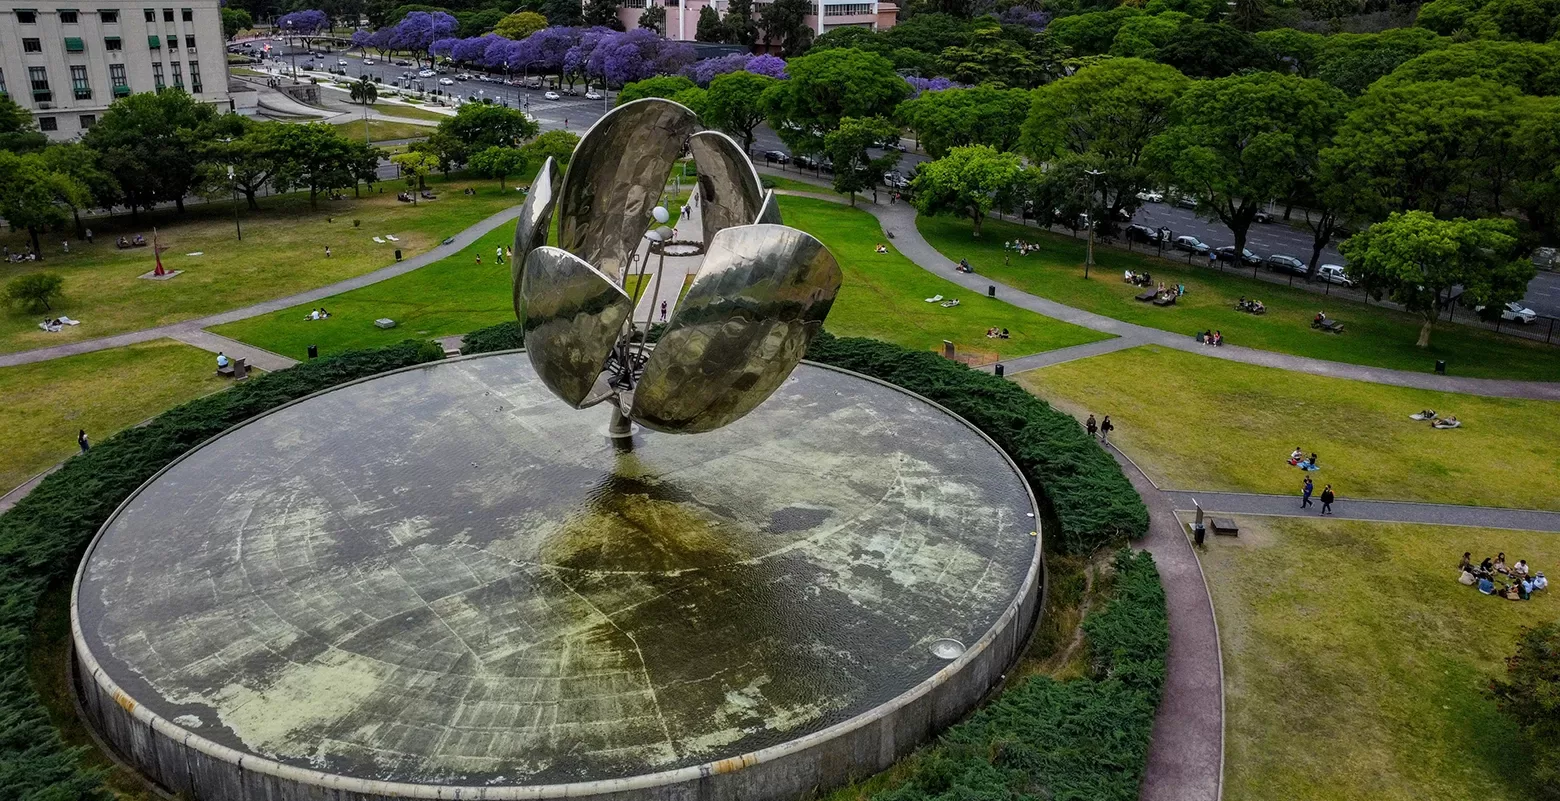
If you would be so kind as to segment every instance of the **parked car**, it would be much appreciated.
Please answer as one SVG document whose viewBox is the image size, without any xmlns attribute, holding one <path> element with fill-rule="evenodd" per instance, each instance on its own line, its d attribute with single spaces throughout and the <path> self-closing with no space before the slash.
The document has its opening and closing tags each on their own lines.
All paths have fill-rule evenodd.
<svg viewBox="0 0 1560 801">
<path fill-rule="evenodd" d="M 1142 224 L 1131 224 L 1125 230 L 1125 235 L 1130 240 L 1146 244 L 1159 244 L 1161 235 L 1159 230 Z"/>
<path fill-rule="evenodd" d="M 1239 261 L 1248 266 L 1254 266 L 1261 263 L 1261 258 L 1248 249 L 1242 248 L 1241 255 Z M 1222 261 L 1236 261 L 1234 246 L 1225 246 L 1216 249 L 1216 257 Z"/>
<path fill-rule="evenodd" d="M 1144 202 L 1159 203 L 1164 201 L 1164 194 L 1157 191 L 1150 190 L 1137 193 L 1136 198 Z"/>
<path fill-rule="evenodd" d="M 558 92 L 554 91 L 548 91 L 544 94 L 544 98 L 548 100 L 556 101 L 562 99 Z"/>
<path fill-rule="evenodd" d="M 820 166 L 817 158 L 804 154 L 798 154 L 793 159 L 795 164 L 802 169 L 816 169 Z"/>
<path fill-rule="evenodd" d="M 1184 235 L 1175 238 L 1173 244 L 1174 248 L 1192 253 L 1205 254 L 1209 252 L 1210 246 L 1202 242 L 1196 237 L 1188 235 Z"/>
<path fill-rule="evenodd" d="M 1267 267 L 1278 272 L 1285 272 L 1298 275 L 1304 275 L 1307 270 L 1307 263 L 1297 258 L 1286 254 L 1272 254 L 1263 261 Z"/>
<path fill-rule="evenodd" d="M 1180 196 L 1175 201 L 1175 206 L 1186 209 L 1195 209 L 1197 206 L 1195 198 L 1188 196 Z"/>
<path fill-rule="evenodd" d="M 348 65 L 347 61 L 343 59 L 338 59 L 338 66 L 344 67 Z"/>
<path fill-rule="evenodd" d="M 429 78 L 434 77 L 436 73 L 432 70 L 428 69 L 424 69 L 417 72 L 417 76 L 424 78 Z"/>
<path fill-rule="evenodd" d="M 1343 266 L 1335 264 L 1323 264 L 1318 267 L 1315 277 L 1319 280 L 1352 288 L 1355 284 L 1354 280 L 1347 275 Z"/>
<path fill-rule="evenodd" d="M 404 59 L 399 59 L 394 62 L 395 66 L 400 66 L 405 67 L 412 66 L 412 62 L 408 60 Z"/>
<path fill-rule="evenodd" d="M 908 188 L 910 182 L 903 174 L 897 171 L 891 171 L 883 174 L 883 184 L 889 188 L 900 189 Z"/>
<path fill-rule="evenodd" d="M 791 163 L 791 158 L 786 152 L 775 150 L 765 152 L 764 156 L 767 163 L 785 165 Z"/>
<path fill-rule="evenodd" d="M 1538 315 L 1533 309 L 1522 306 L 1519 302 L 1508 302 L 1503 308 L 1500 315 L 1503 320 L 1518 322 L 1524 324 L 1530 324 L 1536 321 Z M 1482 312 L 1486 307 L 1481 305 L 1474 308 L 1476 312 Z"/>
<path fill-rule="evenodd" d="M 472 75 L 468 73 L 462 72 L 454 76 L 455 80 L 462 81 L 466 81 L 471 79 Z"/>
<path fill-rule="evenodd" d="M 1274 217 L 1265 211 L 1258 211 L 1254 218 L 1254 222 L 1265 224 L 1273 222 Z"/>
<path fill-rule="evenodd" d="M 448 86 L 454 85 L 455 81 L 449 78 L 440 78 L 438 81 L 439 85 Z"/>
<path fill-rule="evenodd" d="M 583 96 L 588 100 L 602 100 L 603 96 L 601 93 L 594 90 L 590 90 Z"/>
<path fill-rule="evenodd" d="M 376 64 L 375 60 L 368 58 L 364 58 L 361 63 L 365 66 L 370 66 Z"/>
</svg>

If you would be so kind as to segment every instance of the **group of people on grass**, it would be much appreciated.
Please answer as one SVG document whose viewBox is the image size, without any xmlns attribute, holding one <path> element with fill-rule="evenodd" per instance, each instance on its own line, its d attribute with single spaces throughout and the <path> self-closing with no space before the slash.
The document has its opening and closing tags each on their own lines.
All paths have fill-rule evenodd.
<svg viewBox="0 0 1560 801">
<path fill-rule="evenodd" d="M 1318 457 L 1317 453 L 1312 452 L 1306 457 L 1303 450 L 1300 446 L 1296 446 L 1288 458 L 1287 462 L 1290 466 L 1294 466 L 1308 472 L 1311 471 L 1319 470 Z"/>
<path fill-rule="evenodd" d="M 1260 300 L 1254 299 L 1248 300 L 1242 296 L 1238 299 L 1235 309 L 1252 314 L 1261 314 L 1265 313 L 1265 306 Z"/>
<path fill-rule="evenodd" d="M 1454 415 L 1440 416 L 1435 410 L 1426 409 L 1409 416 L 1412 420 L 1421 421 L 1428 421 L 1432 428 L 1441 429 L 1451 429 L 1460 427 L 1461 421 Z"/>
<path fill-rule="evenodd" d="M 1493 560 L 1487 557 L 1477 564 L 1472 563 L 1471 552 L 1464 552 L 1459 567 L 1459 582 L 1468 586 L 1475 586 L 1482 594 L 1502 597 L 1511 600 L 1529 600 L 1533 592 L 1547 590 L 1548 582 L 1543 572 L 1532 570 L 1525 560 L 1520 560 L 1508 567 L 1505 554 L 1500 552 Z"/>
<path fill-rule="evenodd" d="M 123 236 L 118 237 L 116 241 L 116 247 L 120 249 L 125 249 L 135 247 L 141 247 L 147 245 L 145 237 L 137 233 L 133 238 L 128 239 Z"/>
<path fill-rule="evenodd" d="M 987 330 L 986 335 L 987 339 L 1010 339 L 1010 333 L 1007 328 L 1002 328 L 992 327 Z"/>
<path fill-rule="evenodd" d="M 1033 243 L 1020 239 L 1004 242 L 1004 247 L 1006 250 L 1015 251 L 1021 256 L 1026 255 L 1030 252 L 1039 250 L 1039 246 Z"/>
<path fill-rule="evenodd" d="M 1222 331 L 1210 329 L 1206 331 L 1198 333 L 1196 338 L 1198 342 L 1207 346 L 1222 346 L 1223 342 Z"/>
<path fill-rule="evenodd" d="M 318 320 L 328 319 L 331 315 L 322 307 L 316 309 L 312 309 L 306 319 L 311 321 Z"/>
<path fill-rule="evenodd" d="M 1124 282 L 1132 284 L 1136 286 L 1147 286 L 1152 284 L 1153 280 L 1151 274 L 1147 272 L 1139 273 L 1129 270 L 1124 270 Z"/>
</svg>

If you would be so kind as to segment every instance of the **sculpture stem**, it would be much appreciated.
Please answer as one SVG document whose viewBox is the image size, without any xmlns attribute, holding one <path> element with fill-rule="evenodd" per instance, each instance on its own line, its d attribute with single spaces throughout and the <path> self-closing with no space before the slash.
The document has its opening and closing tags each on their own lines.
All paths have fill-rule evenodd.
<svg viewBox="0 0 1560 801">
<path fill-rule="evenodd" d="M 608 429 L 608 436 L 614 438 L 631 438 L 633 423 L 623 412 L 619 405 L 615 401 L 610 403 L 612 411 L 611 418 Z"/>
</svg>

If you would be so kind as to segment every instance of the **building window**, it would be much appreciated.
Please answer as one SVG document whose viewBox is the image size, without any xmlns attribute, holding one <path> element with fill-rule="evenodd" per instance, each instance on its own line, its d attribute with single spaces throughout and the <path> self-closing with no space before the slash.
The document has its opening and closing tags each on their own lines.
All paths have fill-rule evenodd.
<svg viewBox="0 0 1560 801">
<path fill-rule="evenodd" d="M 87 74 L 87 67 L 80 65 L 71 65 L 70 72 L 73 92 L 76 99 L 90 99 L 91 92 Z"/>
<path fill-rule="evenodd" d="M 193 10 L 189 8 L 181 9 L 181 19 L 185 22 L 193 22 Z"/>
<path fill-rule="evenodd" d="M 117 24 L 119 21 L 119 10 L 99 10 L 100 22 L 107 24 Z"/>
<path fill-rule="evenodd" d="M 41 40 L 36 38 L 25 38 L 22 40 L 24 53 L 42 53 Z"/>
<path fill-rule="evenodd" d="M 191 60 L 188 64 L 192 92 L 197 94 L 203 91 L 201 77 L 198 66 L 198 62 Z"/>
<path fill-rule="evenodd" d="M 148 35 L 148 47 L 151 49 L 159 49 L 162 47 L 160 36 L 156 35 Z"/>
<path fill-rule="evenodd" d="M 59 130 L 56 118 L 52 117 L 39 117 L 37 120 L 41 131 L 45 131 L 50 132 Z"/>
<path fill-rule="evenodd" d="M 149 23 L 155 23 L 156 19 L 155 9 L 145 9 L 144 12 L 145 21 Z"/>
<path fill-rule="evenodd" d="M 35 24 L 37 21 L 36 10 L 25 10 L 17 9 L 15 13 L 18 23 L 25 24 Z"/>
<path fill-rule="evenodd" d="M 78 12 L 75 10 L 58 10 L 60 24 L 78 24 Z"/>
<path fill-rule="evenodd" d="M 122 51 L 122 38 L 115 36 L 111 37 L 105 37 L 104 42 L 106 51 Z"/>
<path fill-rule="evenodd" d="M 153 62 L 152 67 L 154 82 L 154 88 L 159 91 L 165 88 L 163 65 L 161 62 Z"/>
<path fill-rule="evenodd" d="M 78 37 L 65 37 L 64 41 L 66 53 L 82 53 L 85 51 L 84 40 Z"/>
<path fill-rule="evenodd" d="M 91 128 L 95 123 L 96 119 L 95 115 L 81 115 L 79 119 L 80 126 L 83 130 Z"/>
<path fill-rule="evenodd" d="M 110 64 L 109 70 L 113 92 L 116 97 L 121 97 L 130 94 L 130 88 L 128 84 L 125 67 L 123 64 Z"/>
<path fill-rule="evenodd" d="M 824 5 L 824 17 L 838 16 L 868 15 L 872 13 L 872 4 L 868 3 L 848 3 L 850 4 L 828 5 Z"/>
<path fill-rule="evenodd" d="M 179 38 L 176 36 L 168 36 L 168 45 L 171 50 L 177 50 L 179 46 Z"/>
<path fill-rule="evenodd" d="M 172 80 L 173 86 L 180 89 L 184 88 L 181 62 L 176 61 L 171 62 Z"/>
<path fill-rule="evenodd" d="M 166 8 L 162 10 L 163 12 L 163 18 L 165 22 L 174 22 L 174 11 L 170 8 Z"/>
<path fill-rule="evenodd" d="M 34 101 L 45 102 L 52 100 L 52 95 L 47 78 L 46 67 L 29 67 L 28 70 Z"/>
</svg>

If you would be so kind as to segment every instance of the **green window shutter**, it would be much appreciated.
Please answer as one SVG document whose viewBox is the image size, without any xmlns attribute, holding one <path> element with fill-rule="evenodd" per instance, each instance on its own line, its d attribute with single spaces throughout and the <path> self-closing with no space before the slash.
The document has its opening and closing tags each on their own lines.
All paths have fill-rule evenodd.
<svg viewBox="0 0 1560 801">
<path fill-rule="evenodd" d="M 152 49 L 161 49 L 161 40 L 159 35 L 148 35 L 148 46 Z"/>
<path fill-rule="evenodd" d="M 76 53 L 84 52 L 85 48 L 83 39 L 76 37 L 65 37 L 65 47 L 67 52 Z"/>
<path fill-rule="evenodd" d="M 126 97 L 131 94 L 131 90 L 129 86 L 115 86 L 113 89 L 113 93 L 115 97 Z"/>
</svg>

